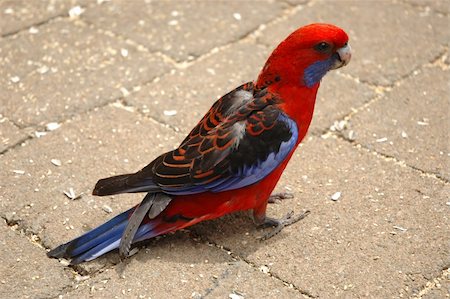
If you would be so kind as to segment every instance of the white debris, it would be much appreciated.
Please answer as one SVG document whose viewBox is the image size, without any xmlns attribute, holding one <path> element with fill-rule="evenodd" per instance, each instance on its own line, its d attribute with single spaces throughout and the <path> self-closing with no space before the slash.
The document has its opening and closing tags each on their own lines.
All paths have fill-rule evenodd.
<svg viewBox="0 0 450 299">
<path fill-rule="evenodd" d="M 33 26 L 29 28 L 29 33 L 32 34 L 37 34 L 39 31 L 40 30 L 36 27 Z"/>
<path fill-rule="evenodd" d="M 450 201 L 445 203 L 447 204 L 445 205 L 450 206 Z"/>
<path fill-rule="evenodd" d="M 70 265 L 70 261 L 66 259 L 60 259 L 59 262 L 64 266 L 69 266 Z"/>
<path fill-rule="evenodd" d="M 10 78 L 11 82 L 16 83 L 18 83 L 20 81 L 20 77 L 16 76 L 14 76 Z"/>
<path fill-rule="evenodd" d="M 16 174 L 21 174 L 21 175 L 25 174 L 25 171 L 23 170 L 14 170 L 12 171 Z"/>
<path fill-rule="evenodd" d="M 341 197 L 341 192 L 337 191 L 339 192 L 335 192 L 331 197 L 331 200 L 336 201 Z"/>
<path fill-rule="evenodd" d="M 83 276 L 78 274 L 75 276 L 75 280 L 78 282 L 84 281 L 89 279 L 90 277 L 89 275 Z"/>
<path fill-rule="evenodd" d="M 43 74 L 47 73 L 50 69 L 48 66 L 44 65 L 39 68 L 37 70 L 38 73 Z"/>
<path fill-rule="evenodd" d="M 267 265 L 262 265 L 259 269 L 260 271 L 266 274 L 268 274 L 270 271 L 269 267 L 265 266 Z"/>
<path fill-rule="evenodd" d="M 178 20 L 172 20 L 168 22 L 169 27 L 170 26 L 174 26 L 178 25 Z"/>
<path fill-rule="evenodd" d="M 229 296 L 230 299 L 244 299 L 244 297 L 235 293 L 230 293 Z"/>
<path fill-rule="evenodd" d="M 429 124 L 429 119 L 425 118 L 424 117 L 421 121 L 417 121 L 417 124 L 423 126 L 428 126 Z"/>
<path fill-rule="evenodd" d="M 61 125 L 55 122 L 51 122 L 46 125 L 46 129 L 49 131 L 53 131 L 59 128 Z"/>
<path fill-rule="evenodd" d="M 63 191 L 64 194 L 70 199 L 74 200 L 76 197 L 74 190 L 71 186 L 68 191 Z"/>
<path fill-rule="evenodd" d="M 177 111 L 175 110 L 164 110 L 163 113 L 165 116 L 173 116 L 177 114 Z"/>
<path fill-rule="evenodd" d="M 239 13 L 233 13 L 233 17 L 237 20 L 240 21 L 242 18 L 241 14 Z"/>
<path fill-rule="evenodd" d="M 4 10 L 4 14 L 13 14 L 14 12 L 15 11 L 11 8 L 7 8 Z"/>
<path fill-rule="evenodd" d="M 121 87 L 120 90 L 124 98 L 125 97 L 126 97 L 130 95 L 130 93 L 125 87 Z"/>
<path fill-rule="evenodd" d="M 396 225 L 394 225 L 393 228 L 404 232 L 408 230 L 407 229 Z"/>
<path fill-rule="evenodd" d="M 375 141 L 378 143 L 382 143 L 387 141 L 388 139 L 385 137 L 381 138 L 380 138 Z"/>
<path fill-rule="evenodd" d="M 83 13 L 84 13 L 85 9 L 80 6 L 75 6 L 71 8 L 68 13 L 71 18 L 75 18 L 79 16 Z"/>
<path fill-rule="evenodd" d="M 128 51 L 127 49 L 123 48 L 120 50 L 120 52 L 123 57 L 127 57 L 129 52 Z"/>
<path fill-rule="evenodd" d="M 113 212 L 113 209 L 109 206 L 105 204 L 105 205 L 102 206 L 102 208 L 107 214 L 108 212 L 108 214 Z"/>
<path fill-rule="evenodd" d="M 406 132 L 404 131 L 401 132 L 401 137 L 404 138 L 408 138 L 408 136 Z"/>
<path fill-rule="evenodd" d="M 330 126 L 330 130 L 333 132 L 338 131 L 338 132 L 342 131 L 346 128 L 348 127 L 348 122 L 346 120 L 342 120 L 340 121 L 336 121 Z"/>
<path fill-rule="evenodd" d="M 51 159 L 51 163 L 56 166 L 61 166 L 62 164 L 60 160 L 56 159 Z"/>
<path fill-rule="evenodd" d="M 350 130 L 348 133 L 348 138 L 350 141 L 354 141 L 355 139 L 355 134 L 353 130 Z"/>
<path fill-rule="evenodd" d="M 46 135 L 47 133 L 48 132 L 35 131 L 34 133 L 37 138 L 39 138 Z"/>
</svg>

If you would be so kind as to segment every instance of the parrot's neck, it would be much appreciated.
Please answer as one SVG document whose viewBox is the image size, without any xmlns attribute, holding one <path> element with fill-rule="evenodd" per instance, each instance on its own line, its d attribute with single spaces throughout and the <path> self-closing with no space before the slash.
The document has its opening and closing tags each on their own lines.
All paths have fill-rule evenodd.
<svg viewBox="0 0 450 299">
<path fill-rule="evenodd" d="M 297 123 L 299 134 L 297 145 L 303 139 L 307 132 L 312 119 L 317 93 L 320 83 L 318 83 L 310 88 L 304 86 L 284 85 L 276 86 L 270 91 L 278 95 L 283 101 L 278 105 L 287 115 Z"/>
</svg>

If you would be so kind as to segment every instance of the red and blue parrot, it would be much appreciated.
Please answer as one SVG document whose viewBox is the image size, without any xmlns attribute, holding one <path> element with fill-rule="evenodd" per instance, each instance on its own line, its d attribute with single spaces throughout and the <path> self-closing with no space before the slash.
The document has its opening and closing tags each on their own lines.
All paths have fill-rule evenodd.
<svg viewBox="0 0 450 299">
<path fill-rule="evenodd" d="M 344 66 L 350 61 L 351 53 L 347 34 L 341 29 L 331 24 L 311 24 L 298 29 L 281 42 L 269 57 L 256 81 L 244 84 L 220 98 L 175 150 L 163 154 L 136 173 L 115 176 L 99 180 L 93 191 L 93 195 L 104 196 L 123 193 L 147 192 L 141 203 L 85 234 L 48 252 L 49 257 L 70 259 L 72 264 L 90 261 L 118 247 L 120 257 L 128 257 L 132 244 L 193 225 L 201 221 L 217 218 L 236 211 L 251 210 L 256 224 L 273 226 L 276 233 L 286 226 L 301 219 L 302 215 L 294 217 L 290 213 L 282 219 L 274 219 L 266 216 L 266 209 L 270 196 L 293 153 L 306 134 L 312 118 L 317 93 L 321 78 L 330 70 Z"/>
</svg>

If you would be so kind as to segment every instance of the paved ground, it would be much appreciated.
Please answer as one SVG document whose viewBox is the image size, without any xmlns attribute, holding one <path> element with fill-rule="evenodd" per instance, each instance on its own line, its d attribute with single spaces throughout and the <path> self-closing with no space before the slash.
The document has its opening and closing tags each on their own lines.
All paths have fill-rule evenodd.
<svg viewBox="0 0 450 299">
<path fill-rule="evenodd" d="M 47 1 L 0 0 L 0 217 L 0 298 L 312 298 L 407 297 L 448 298 L 450 290 L 450 181 L 449 21 L 450 5 L 445 0 L 377 1 L 317 1 L 313 0 L 201 2 L 51 0 Z M 137 170 L 162 152 L 173 148 L 219 96 L 241 83 L 255 79 L 271 49 L 297 26 L 319 21 L 331 22 L 341 26 L 349 33 L 354 53 L 351 65 L 326 76 L 319 93 L 316 113 L 310 133 L 290 164 L 277 189 L 295 192 L 295 198 L 269 207 L 269 215 L 280 216 L 290 210 L 311 209 L 311 215 L 264 243 L 255 239 L 263 232 L 256 230 L 246 214 L 232 215 L 151 241 L 126 263 L 119 263 L 116 253 L 78 267 L 69 267 L 45 256 L 46 250 L 99 224 L 140 200 L 139 194 L 94 199 L 89 193 L 97 179 L 114 174 Z M 337 202 L 330 199 L 335 192 L 342 192 Z M 69 199 L 71 191 L 82 198 Z"/>
</svg>

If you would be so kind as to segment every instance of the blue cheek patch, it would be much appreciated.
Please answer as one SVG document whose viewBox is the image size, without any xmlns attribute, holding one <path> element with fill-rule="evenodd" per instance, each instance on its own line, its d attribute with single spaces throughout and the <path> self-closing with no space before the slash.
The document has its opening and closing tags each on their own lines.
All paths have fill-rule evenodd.
<svg viewBox="0 0 450 299">
<path fill-rule="evenodd" d="M 305 70 L 303 79 L 307 87 L 311 87 L 320 81 L 330 69 L 334 63 L 336 57 L 332 56 L 331 57 L 327 59 L 322 61 L 318 61 L 308 66 Z"/>
</svg>

